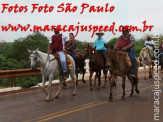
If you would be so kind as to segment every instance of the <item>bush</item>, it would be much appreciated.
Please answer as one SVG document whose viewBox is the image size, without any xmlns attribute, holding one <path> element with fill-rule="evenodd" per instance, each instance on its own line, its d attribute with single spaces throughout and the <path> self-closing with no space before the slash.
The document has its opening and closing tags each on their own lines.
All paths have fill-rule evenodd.
<svg viewBox="0 0 163 122">
<path fill-rule="evenodd" d="M 16 83 L 15 81 L 16 85 L 17 86 L 21 86 L 23 88 L 29 88 L 36 85 L 41 82 L 41 76 L 29 76 L 27 77 L 22 77 L 16 78 Z"/>
<path fill-rule="evenodd" d="M 8 43 L 8 48 L 4 48 L 4 50 L 1 50 L 1 52 L 4 52 L 5 49 L 5 54 L 4 53 L 0 55 L 0 70 L 6 70 L 23 69 L 30 68 L 30 62 L 28 56 L 29 56 L 27 50 L 28 48 L 32 50 L 39 48 L 40 51 L 47 52 L 48 41 L 49 41 L 47 37 L 40 33 L 38 32 L 36 32 L 32 34 L 27 36 L 26 38 L 20 38 L 14 41 L 13 43 L 9 44 Z M 28 88 L 33 86 L 40 82 L 41 79 L 40 76 L 30 76 L 28 77 L 22 77 L 16 78 L 16 86 L 19 86 L 23 88 Z M 0 86 L 4 86 L 5 87 L 10 86 L 10 82 L 11 80 L 10 78 L 8 79 L 1 79 L 0 82 Z M 2 45 L 0 45 L 1 46 L 5 47 L 4 44 Z M 7 57 L 4 57 L 5 56 Z"/>
</svg>

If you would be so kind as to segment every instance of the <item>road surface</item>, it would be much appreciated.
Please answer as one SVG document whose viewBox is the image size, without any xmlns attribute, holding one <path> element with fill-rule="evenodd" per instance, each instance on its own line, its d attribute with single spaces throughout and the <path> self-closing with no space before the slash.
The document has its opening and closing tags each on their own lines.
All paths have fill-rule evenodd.
<svg viewBox="0 0 163 122">
<path fill-rule="evenodd" d="M 20 122 L 24 121 L 33 122 L 37 121 L 42 122 L 46 121 L 51 122 L 153 122 L 153 113 L 154 109 L 153 100 L 154 102 L 153 93 L 153 78 L 151 79 L 144 80 L 143 77 L 144 74 L 141 72 L 139 72 L 139 88 L 142 92 L 139 94 L 134 93 L 134 97 L 128 97 L 131 85 L 127 79 L 126 84 L 126 97 L 125 101 L 121 100 L 122 93 L 121 80 L 119 77 L 116 83 L 117 87 L 113 89 L 113 95 L 114 99 L 113 102 L 109 102 L 108 98 L 109 96 L 109 85 L 105 88 L 99 88 L 101 89 L 96 88 L 92 91 L 89 90 L 89 81 L 85 85 L 81 82 L 79 83 L 77 92 L 77 96 L 72 96 L 73 89 L 74 87 L 71 83 L 64 89 L 61 92 L 59 99 L 54 99 L 54 96 L 57 90 L 56 86 L 52 88 L 52 99 L 49 103 L 44 101 L 45 96 L 41 89 L 31 90 L 26 90 L 28 91 L 7 94 L 0 96 L 0 122 Z M 163 114 L 162 116 L 163 105 L 160 103 L 160 122 L 163 121 Z M 160 102 L 163 103 L 163 95 L 161 94 Z M 160 89 L 163 91 L 162 82 L 160 85 Z M 163 73 L 159 75 L 163 78 Z"/>
</svg>

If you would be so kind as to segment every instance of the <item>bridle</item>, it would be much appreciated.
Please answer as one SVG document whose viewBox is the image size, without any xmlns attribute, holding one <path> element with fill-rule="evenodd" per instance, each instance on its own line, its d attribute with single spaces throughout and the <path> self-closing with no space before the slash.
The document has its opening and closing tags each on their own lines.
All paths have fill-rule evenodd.
<svg viewBox="0 0 163 122">
<path fill-rule="evenodd" d="M 110 62 L 110 67 L 111 65 L 110 69 L 112 72 L 113 68 L 112 65 L 113 67 L 113 59 L 115 55 L 116 54 L 112 51 L 114 50 L 110 50 L 111 56 L 111 58 L 106 58 L 106 62 Z M 107 50 L 106 53 L 110 51 L 108 50 Z"/>
<path fill-rule="evenodd" d="M 143 52 L 143 56 L 144 60 L 147 60 L 147 57 L 150 57 L 149 52 L 148 50 L 144 50 Z M 146 56 L 145 54 L 146 52 Z"/>
<path fill-rule="evenodd" d="M 111 55 L 109 59 L 107 57 L 106 61 L 109 61 L 111 65 L 111 69 L 109 70 L 112 70 L 114 68 L 112 67 L 114 62 L 113 63 L 113 59 L 116 55 L 116 54 L 115 50 L 110 50 Z M 121 57 L 119 61 L 120 63 L 120 73 L 122 76 L 122 71 L 123 59 Z M 126 51 L 125 53 L 125 58 L 126 56 Z"/>
<path fill-rule="evenodd" d="M 54 57 L 54 58 L 50 60 L 50 55 L 49 53 L 47 57 L 46 60 L 46 61 L 44 65 L 46 65 L 49 58 L 49 62 L 48 66 L 46 70 L 44 70 L 43 74 L 44 72 L 44 76 L 49 68 L 49 66 L 51 62 L 52 61 L 58 58 Z M 39 56 L 36 50 L 36 53 L 31 52 L 29 57 L 32 57 L 37 58 L 37 55 L 39 58 Z M 35 55 L 36 56 L 31 56 L 31 54 Z M 37 62 L 35 63 L 39 63 L 41 62 Z"/>
<path fill-rule="evenodd" d="M 90 58 L 90 49 L 89 48 L 85 48 L 84 56 L 87 58 Z"/>
<path fill-rule="evenodd" d="M 35 53 L 32 52 L 34 51 L 31 52 L 29 57 L 37 58 L 37 56 L 39 56 L 37 52 Z M 31 56 L 31 54 L 35 55 L 36 56 Z M 40 62 L 35 62 L 38 63 Z"/>
<path fill-rule="evenodd" d="M 96 58 L 95 56 L 96 52 L 97 51 L 93 50 L 94 52 L 93 54 L 92 50 L 89 50 L 89 57 L 90 61 L 95 62 Z"/>
</svg>

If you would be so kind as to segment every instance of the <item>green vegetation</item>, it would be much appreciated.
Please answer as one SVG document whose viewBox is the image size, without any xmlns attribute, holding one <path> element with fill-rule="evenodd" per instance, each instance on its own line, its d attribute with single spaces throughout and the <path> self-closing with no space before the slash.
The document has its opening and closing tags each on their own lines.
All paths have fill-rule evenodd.
<svg viewBox="0 0 163 122">
<path fill-rule="evenodd" d="M 6 70 L 23 69 L 30 68 L 30 63 L 29 61 L 27 49 L 29 49 L 33 50 L 37 48 L 40 48 L 38 49 L 44 52 L 47 52 L 48 38 L 42 34 L 38 32 L 37 32 L 30 35 L 29 35 L 25 38 L 21 38 L 16 40 L 12 43 L 8 43 L 4 42 L 5 43 L 0 43 L 0 47 L 2 47 L 0 51 L 0 70 Z M 16 86 L 21 86 L 22 88 L 26 88 L 31 87 L 35 85 L 40 82 L 41 82 L 41 76 L 28 76 L 30 77 L 26 77 L 16 78 Z M 10 86 L 10 83 L 11 79 L 0 79 L 0 86 L 4 86 L 5 87 Z"/>
<path fill-rule="evenodd" d="M 38 32 L 36 32 L 24 38 L 20 38 L 16 40 L 12 43 L 0 42 L 0 70 L 6 70 L 23 69 L 30 68 L 30 61 L 29 61 L 27 49 L 33 50 L 39 48 L 40 51 L 47 52 L 48 38 L 42 34 Z M 16 78 L 16 86 L 19 86 L 23 88 L 28 88 L 33 86 L 40 82 L 41 82 L 41 76 L 27 76 L 29 77 L 24 77 Z M 144 38 L 137 40 L 136 43 L 135 52 L 136 50 L 136 56 L 139 56 L 140 51 L 143 46 L 144 48 Z M 77 43 L 77 50 L 81 52 L 84 52 L 84 49 L 88 43 L 89 42 L 82 42 L 78 40 Z M 0 79 L 0 87 L 6 87 L 10 86 L 10 83 L 11 79 Z M 118 38 L 114 38 L 107 42 L 107 45 L 115 45 L 116 42 Z M 161 34 L 160 39 L 161 40 L 163 40 L 163 36 Z"/>
<path fill-rule="evenodd" d="M 107 42 L 108 47 L 110 45 L 115 45 L 118 39 L 117 37 L 116 37 L 112 39 Z"/>
<path fill-rule="evenodd" d="M 88 43 L 86 42 L 82 42 L 78 40 L 77 41 L 77 42 L 76 46 L 78 51 L 83 52 L 84 52 L 84 49 Z"/>
</svg>

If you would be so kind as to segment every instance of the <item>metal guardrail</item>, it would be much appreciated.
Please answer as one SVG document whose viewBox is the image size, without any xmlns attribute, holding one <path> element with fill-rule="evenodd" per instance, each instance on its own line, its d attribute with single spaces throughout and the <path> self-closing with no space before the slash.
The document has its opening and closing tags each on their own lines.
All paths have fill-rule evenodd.
<svg viewBox="0 0 163 122">
<path fill-rule="evenodd" d="M 11 78 L 11 87 L 15 86 L 15 77 L 22 77 L 27 76 L 40 75 L 41 73 L 40 68 L 39 68 L 35 71 L 34 71 L 30 69 L 24 69 L 10 70 L 4 70 L 0 71 L 0 79 L 9 78 Z"/>
</svg>

